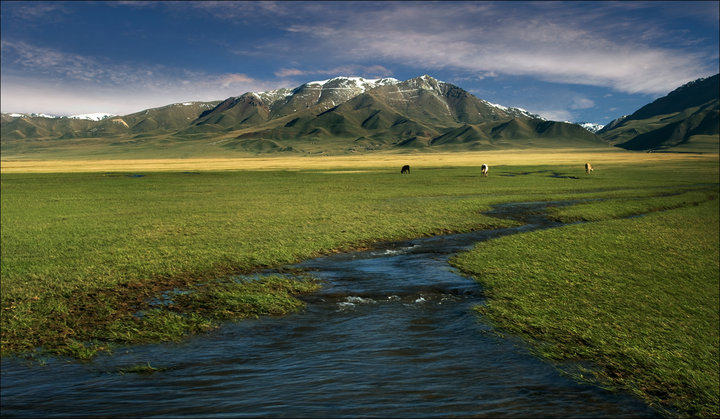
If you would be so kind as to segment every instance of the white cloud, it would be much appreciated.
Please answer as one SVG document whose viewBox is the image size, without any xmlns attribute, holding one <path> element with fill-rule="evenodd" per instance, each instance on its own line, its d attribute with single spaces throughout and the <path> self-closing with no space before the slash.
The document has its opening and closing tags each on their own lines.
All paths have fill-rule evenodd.
<svg viewBox="0 0 720 419">
<path fill-rule="evenodd" d="M 308 72 L 303 70 L 291 68 L 284 68 L 277 71 L 274 73 L 277 77 L 281 77 L 298 76 L 307 74 Z"/>
<path fill-rule="evenodd" d="M 252 81 L 244 82 L 242 77 L 234 75 L 224 75 L 216 77 L 189 79 L 184 84 L 177 80 L 172 89 L 161 86 L 143 85 L 125 87 L 95 84 L 60 83 L 50 80 L 12 76 L 2 78 L 0 86 L 2 93 L 1 112 L 6 113 L 14 112 L 23 113 L 44 113 L 58 116 L 99 112 L 104 112 L 122 115 L 150 108 L 164 106 L 168 104 L 192 101 L 209 101 L 220 100 L 250 91 L 258 91 L 274 89 L 276 85 Z"/>
<path fill-rule="evenodd" d="M 432 74 L 446 70 L 472 81 L 517 76 L 543 81 L 608 87 L 618 92 L 663 95 L 685 82 L 717 73 L 718 47 L 701 49 L 707 42 L 673 26 L 645 22 L 643 10 L 663 10 L 669 23 L 680 13 L 717 25 L 717 2 L 689 2 L 680 6 L 675 2 L 221 2 L 110 2 L 111 7 L 197 16 L 220 25 L 234 25 L 254 31 L 237 31 L 238 36 L 211 40 L 228 54 L 214 57 L 226 66 L 221 70 L 188 70 L 160 64 L 141 64 L 73 53 L 73 44 L 62 50 L 20 40 L 21 33 L 7 34 L 4 27 L 2 43 L 2 111 L 25 111 L 11 106 L 30 106 L 32 101 L 54 107 L 50 109 L 31 108 L 26 111 L 51 113 L 128 112 L 175 102 L 221 99 L 251 91 L 265 91 L 293 85 L 320 76 L 351 75 L 371 78 L 393 76 L 393 70 Z M 54 15 L 67 20 L 74 16 L 68 3 L 27 3 L 27 7 L 14 7 L 12 14 L 24 23 L 36 25 Z M 545 96 L 547 111 L 534 111 L 549 119 L 571 120 L 572 111 L 596 107 L 593 100 L 583 96 L 551 101 Z M 62 106 L 87 107 L 93 99 L 98 105 L 90 109 L 67 111 Z M 61 94 L 68 95 L 63 106 Z M 203 61 L 192 65 L 212 65 Z"/>
<path fill-rule="evenodd" d="M 58 116 L 99 112 L 104 112 L 122 115 L 150 108 L 163 106 L 168 104 L 192 101 L 209 101 L 220 100 L 233 96 L 237 96 L 249 91 L 259 91 L 270 90 L 280 87 L 273 84 L 248 85 L 241 83 L 222 86 L 222 77 L 209 82 L 198 81 L 185 83 L 177 83 L 172 89 L 164 88 L 144 88 L 140 86 L 131 86 L 124 88 L 113 86 L 79 86 L 75 84 L 58 84 L 52 81 L 28 80 L 2 77 L 2 100 L 0 106 L 2 113 L 16 112 L 21 113 L 44 113 Z"/>
<path fill-rule="evenodd" d="M 311 76 L 309 75 L 358 76 L 372 78 L 378 77 L 377 78 L 390 76 L 393 74 L 392 71 L 381 65 L 347 65 L 326 69 L 319 69 L 303 70 L 295 68 L 284 68 L 274 73 L 278 77 Z"/>
<path fill-rule="evenodd" d="M 22 113 L 42 113 L 59 116 L 100 112 L 104 112 L 116 114 L 127 114 L 151 107 L 164 105 L 173 102 L 172 98 L 153 95 L 145 95 L 135 90 L 113 90 L 96 88 L 92 89 L 79 89 L 75 86 L 54 83 L 49 81 L 27 80 L 2 77 L 2 102 L 0 106 L 3 113 L 15 112 Z M 170 102 L 161 103 L 166 100 Z"/>
<path fill-rule="evenodd" d="M 587 109 L 592 108 L 595 106 L 595 102 L 592 100 L 587 98 L 581 97 L 577 97 L 575 98 L 574 98 L 572 103 L 569 107 L 571 108 L 569 109 Z"/>
<path fill-rule="evenodd" d="M 240 95 L 249 91 L 263 91 L 281 87 L 278 81 L 259 80 L 240 73 L 209 74 L 165 67 L 160 65 L 148 66 L 114 63 L 102 57 L 88 57 L 24 43 L 2 40 L 2 112 L 39 112 L 58 115 L 98 112 L 125 114 L 170 103 L 190 101 L 212 101 Z"/>
<path fill-rule="evenodd" d="M 122 64 L 111 63 L 109 60 L 95 57 L 88 57 L 30 44 L 22 41 L 1 40 L 3 72 L 16 72 L 20 74 L 31 73 L 51 76 L 60 80 L 77 80 L 89 82 L 100 82 L 120 85 L 131 83 L 137 83 L 148 79 L 159 66 L 152 68 L 143 68 Z"/>
<path fill-rule="evenodd" d="M 190 2 L 178 2 L 181 4 L 165 3 L 160 3 L 172 8 L 179 7 L 184 7 L 188 6 L 194 9 L 194 11 L 201 11 L 220 19 L 229 20 L 259 18 L 266 19 L 272 16 L 284 15 L 288 13 L 287 8 L 281 7 L 281 4 L 271 1 L 192 1 Z"/>
<path fill-rule="evenodd" d="M 544 110 L 534 110 L 533 112 L 548 120 L 557 121 L 574 121 L 574 115 L 570 112 L 566 110 L 562 109 L 546 109 Z"/>
<path fill-rule="evenodd" d="M 638 40 L 652 32 L 646 27 L 633 27 L 642 23 L 617 19 L 608 23 L 616 32 L 607 31 L 604 22 L 589 23 L 592 17 L 609 17 L 600 9 L 595 10 L 594 16 L 580 16 L 574 9 L 571 19 L 557 10 L 562 6 L 553 6 L 545 12 L 542 5 L 524 3 L 509 12 L 510 4 L 482 3 L 427 3 L 420 7 L 406 6 L 401 3 L 392 3 L 387 7 L 358 13 L 340 24 L 333 24 L 334 19 L 325 19 L 320 27 L 312 24 L 292 25 L 289 29 L 297 38 L 299 54 L 314 51 L 321 43 L 322 53 L 353 60 L 381 58 L 394 62 L 421 68 L 448 69 L 520 76 L 531 76 L 546 81 L 610 87 L 626 93 L 664 94 L 684 83 L 717 72 L 709 62 L 717 58 L 694 50 L 657 47 Z M 654 31 L 652 36 L 657 37 L 660 32 Z"/>
<path fill-rule="evenodd" d="M 24 2 L 19 6 L 8 10 L 11 15 L 15 18 L 21 19 L 27 22 L 44 21 L 60 19 L 65 15 L 70 13 L 62 3 L 54 2 Z"/>
<path fill-rule="evenodd" d="M 0 109 L 1 113 L 42 113 L 59 116 L 101 112 L 123 115 L 175 103 L 195 101 L 213 101 L 241 95 L 247 92 L 273 90 L 288 85 L 281 82 L 256 80 L 233 74 L 214 76 L 197 74 L 191 78 L 149 81 L 135 85 L 103 85 L 99 83 L 59 82 L 53 80 L 4 75 L 0 81 L 1 100 Z"/>
<path fill-rule="evenodd" d="M 246 75 L 242 74 L 236 74 L 229 74 L 221 75 L 218 79 L 220 85 L 224 88 L 228 87 L 232 85 L 238 85 L 257 84 L 258 81 Z"/>
</svg>

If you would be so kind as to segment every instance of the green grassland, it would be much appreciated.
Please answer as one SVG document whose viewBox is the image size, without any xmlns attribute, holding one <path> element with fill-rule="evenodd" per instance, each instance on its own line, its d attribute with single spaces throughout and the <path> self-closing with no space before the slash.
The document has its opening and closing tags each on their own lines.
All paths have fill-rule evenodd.
<svg viewBox="0 0 720 419">
<path fill-rule="evenodd" d="M 261 268 L 302 260 L 322 253 L 364 246 L 378 240 L 407 238 L 444 232 L 497 227 L 505 222 L 480 215 L 482 194 L 488 183 L 457 169 L 425 171 L 401 178 L 397 172 L 331 173 L 326 171 L 222 172 L 191 172 L 56 174 L 2 174 L 2 352 L 29 350 L 41 345 L 47 349 L 70 353 L 81 343 L 96 341 L 103 348 L 106 341 L 127 342 L 147 340 L 159 328 L 149 322 L 150 317 L 136 318 L 132 313 L 149 309 L 145 301 L 162 292 Z M 130 335 L 128 323 L 136 332 Z"/>
<path fill-rule="evenodd" d="M 368 246 L 374 242 L 507 226 L 515 223 L 482 214 L 497 203 L 578 199 L 577 205 L 555 209 L 551 215 L 559 220 L 593 222 L 492 240 L 454 261 L 487 286 L 488 301 L 479 311 L 502 330 L 528 337 L 546 357 L 595 361 L 608 380 L 691 414 L 717 414 L 718 338 L 718 161 L 686 159 L 606 163 L 587 176 L 579 164 L 494 166 L 488 179 L 480 176 L 479 167 L 413 166 L 412 175 L 400 175 L 396 167 L 346 169 L 113 173 L 1 174 L 2 266 L 1 337 L 2 355 L 31 353 L 35 349 L 85 358 L 116 344 L 170 340 L 212 328 L 227 320 L 264 315 L 279 315 L 303 308 L 298 296 L 322 285 L 311 278 L 262 277 L 256 280 L 240 280 L 236 276 L 333 252 Z M 173 295 L 167 304 L 152 304 L 169 293 Z"/>
<path fill-rule="evenodd" d="M 712 190 L 672 188 L 661 193 L 647 191 L 615 191 L 620 197 L 586 202 L 571 206 L 553 208 L 552 218 L 568 222 L 581 220 L 594 222 L 506 237 L 484 243 L 452 260 L 453 265 L 476 278 L 485 288 L 487 303 L 477 308 L 483 319 L 502 331 L 525 338 L 541 356 L 560 361 L 590 361 L 594 365 L 578 375 L 632 392 L 670 414 L 712 417 L 719 415 L 720 371 L 720 256 L 717 187 Z"/>
</svg>

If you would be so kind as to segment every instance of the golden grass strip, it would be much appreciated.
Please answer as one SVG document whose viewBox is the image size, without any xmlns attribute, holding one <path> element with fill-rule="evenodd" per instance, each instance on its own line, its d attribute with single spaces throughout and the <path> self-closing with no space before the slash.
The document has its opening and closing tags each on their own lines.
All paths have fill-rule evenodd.
<svg viewBox="0 0 720 419">
<path fill-rule="evenodd" d="M 372 168 L 394 170 L 407 163 L 415 168 L 457 166 L 479 166 L 484 163 L 494 166 L 505 165 L 521 165 L 570 164 L 577 163 L 580 167 L 588 160 L 595 166 L 604 164 L 690 160 L 718 160 L 718 154 L 694 154 L 648 153 L 631 152 L 617 149 L 571 150 L 557 150 L 527 149 L 527 150 L 439 153 L 386 153 L 333 156 L 283 156 L 261 157 L 255 156 L 224 158 L 153 159 L 81 160 L 37 160 L 3 159 L 0 165 L 0 172 L 5 173 L 48 173 L 95 172 L 174 171 L 276 170 L 311 170 Z"/>
</svg>

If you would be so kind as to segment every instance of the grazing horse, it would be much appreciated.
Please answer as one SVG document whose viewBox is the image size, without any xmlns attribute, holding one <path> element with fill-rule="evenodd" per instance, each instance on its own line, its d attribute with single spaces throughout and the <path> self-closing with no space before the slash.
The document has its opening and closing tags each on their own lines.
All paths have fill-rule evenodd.
<svg viewBox="0 0 720 419">
<path fill-rule="evenodd" d="M 481 172 L 482 176 L 487 177 L 488 175 L 489 168 L 487 164 L 482 164 L 481 168 Z"/>
<path fill-rule="evenodd" d="M 410 173 L 410 166 L 408 165 L 404 165 L 401 169 L 401 174 Z"/>
<path fill-rule="evenodd" d="M 588 174 L 594 170 L 591 164 L 589 163 L 585 163 L 585 169 Z"/>
</svg>

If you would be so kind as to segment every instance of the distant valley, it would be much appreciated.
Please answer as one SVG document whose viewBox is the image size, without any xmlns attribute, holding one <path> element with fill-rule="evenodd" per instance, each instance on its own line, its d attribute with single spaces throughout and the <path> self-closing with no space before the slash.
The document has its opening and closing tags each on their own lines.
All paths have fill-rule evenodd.
<svg viewBox="0 0 720 419">
<path fill-rule="evenodd" d="M 597 148 L 614 146 L 639 151 L 718 152 L 718 75 L 684 85 L 632 114 L 618 119 L 604 127 L 545 120 L 524 110 L 494 104 L 478 98 L 459 87 L 425 76 L 406 80 L 341 77 L 268 92 L 252 92 L 218 101 L 178 103 L 121 116 L 95 114 L 56 118 L 40 115 L 2 114 L 1 141 L 3 158 L 148 157 L 197 157 L 276 153 L 291 153 L 307 155 L 362 153 L 376 151 L 470 151 L 536 148 Z"/>
</svg>

